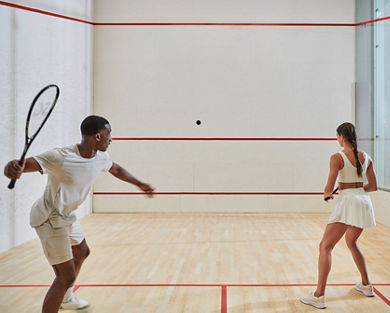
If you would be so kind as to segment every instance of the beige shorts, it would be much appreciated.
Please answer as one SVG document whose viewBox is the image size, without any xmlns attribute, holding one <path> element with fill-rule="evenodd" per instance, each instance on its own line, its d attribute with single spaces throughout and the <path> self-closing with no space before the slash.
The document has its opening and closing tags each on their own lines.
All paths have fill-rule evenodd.
<svg viewBox="0 0 390 313">
<path fill-rule="evenodd" d="M 58 228 L 53 228 L 49 221 L 48 221 L 43 224 L 35 228 L 36 231 L 41 241 L 42 246 L 46 257 L 51 265 L 54 265 L 66 262 L 73 259 L 72 246 L 80 244 L 84 239 L 84 234 L 81 226 L 77 220 L 73 224 Z"/>
</svg>

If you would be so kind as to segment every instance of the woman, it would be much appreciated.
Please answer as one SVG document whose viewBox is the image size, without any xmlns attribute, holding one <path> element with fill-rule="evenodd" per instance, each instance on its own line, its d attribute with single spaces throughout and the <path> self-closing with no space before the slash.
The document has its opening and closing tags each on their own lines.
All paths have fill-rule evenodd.
<svg viewBox="0 0 390 313">
<path fill-rule="evenodd" d="M 326 308 L 325 293 L 327 278 L 331 268 L 331 251 L 344 234 L 347 245 L 350 250 L 356 265 L 361 275 L 361 283 L 356 284 L 355 288 L 366 296 L 374 296 L 373 288 L 368 277 L 364 256 L 357 244 L 357 240 L 362 233 L 364 228 L 375 226 L 375 220 L 371 200 L 367 192 L 377 191 L 377 184 L 375 172 L 372 160 L 366 153 L 357 149 L 356 136 L 356 131 L 354 125 L 350 123 L 343 123 L 337 129 L 337 138 L 340 145 L 343 149 L 342 151 L 332 155 L 330 159 L 330 170 L 326 187 L 324 193 L 324 200 L 328 197 L 333 198 L 332 191 L 334 187 L 337 177 L 339 177 L 338 183 L 340 192 L 340 195 L 337 203 L 331 214 L 319 247 L 318 280 L 317 289 L 312 293 L 299 299 L 304 303 L 319 308 Z M 364 177 L 367 178 L 368 183 L 364 185 Z"/>
</svg>

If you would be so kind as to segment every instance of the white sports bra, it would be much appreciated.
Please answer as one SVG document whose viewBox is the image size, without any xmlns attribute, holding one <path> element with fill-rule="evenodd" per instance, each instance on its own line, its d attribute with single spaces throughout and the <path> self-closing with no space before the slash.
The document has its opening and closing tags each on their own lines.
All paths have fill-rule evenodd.
<svg viewBox="0 0 390 313">
<path fill-rule="evenodd" d="M 368 155 L 364 152 L 363 151 L 364 157 L 365 159 L 363 164 L 362 165 L 362 177 L 359 177 L 357 173 L 357 168 L 354 166 L 352 164 L 344 152 L 340 151 L 339 153 L 342 157 L 344 161 L 344 166 L 339 172 L 339 177 L 338 181 L 343 183 L 364 182 L 364 177 L 366 173 L 368 166 Z M 358 162 L 360 162 L 359 159 Z"/>
</svg>

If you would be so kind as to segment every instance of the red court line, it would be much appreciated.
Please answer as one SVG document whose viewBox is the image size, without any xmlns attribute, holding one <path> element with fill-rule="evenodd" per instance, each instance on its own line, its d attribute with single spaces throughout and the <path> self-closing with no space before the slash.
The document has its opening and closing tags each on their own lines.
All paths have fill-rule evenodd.
<svg viewBox="0 0 390 313">
<path fill-rule="evenodd" d="M 109 22 L 106 23 L 102 22 L 94 22 L 86 20 L 71 17 L 42 10 L 7 2 L 3 1 L 0 1 L 0 5 L 6 6 L 14 8 L 59 18 L 87 24 L 97 26 L 299 26 L 322 27 L 353 27 L 360 26 L 366 24 L 375 23 L 389 19 L 390 17 L 386 17 L 358 23 L 125 23 L 117 22 L 119 23 Z"/>
<path fill-rule="evenodd" d="M 359 26 L 368 24 L 375 23 L 382 21 L 389 20 L 390 18 L 390 16 L 387 16 L 387 17 L 376 19 L 368 21 L 357 23 L 356 22 L 355 26 Z"/>
<path fill-rule="evenodd" d="M 221 313 L 227 313 L 227 288 L 224 284 L 222 287 L 221 285 Z"/>
<path fill-rule="evenodd" d="M 90 21 L 79 19 L 67 16 L 54 13 L 37 9 L 25 6 L 15 4 L 7 2 L 1 1 L 0 0 L 0 5 L 6 6 L 18 9 L 20 9 L 33 12 L 50 16 L 65 19 L 70 20 L 87 24 L 94 25 L 94 23 Z"/>
<path fill-rule="evenodd" d="M 354 23 L 149 23 L 141 23 L 137 22 L 133 23 L 123 22 L 97 22 L 92 24 L 96 26 L 300 26 L 323 27 L 332 27 L 336 26 L 339 27 L 354 27 L 357 25 Z"/>
<path fill-rule="evenodd" d="M 227 313 L 227 287 L 313 287 L 317 284 L 79 284 L 75 286 L 74 292 L 76 291 L 81 287 L 222 287 L 221 304 L 221 313 Z M 50 287 L 50 285 L 17 285 L 0 285 L 0 287 Z M 375 293 L 390 307 L 390 300 L 386 297 L 374 287 Z M 331 284 L 327 284 L 327 286 L 353 286 L 356 284 L 344 283 L 335 283 Z M 390 283 L 379 283 L 377 284 L 372 284 L 375 286 L 390 286 Z"/>
<path fill-rule="evenodd" d="M 136 138 L 116 137 L 111 139 L 114 141 L 336 141 L 338 138 L 316 138 L 282 137 L 271 138 L 269 137 L 258 137 L 260 138 L 250 137 L 219 137 L 211 138 L 207 137 L 199 138 L 189 138 L 191 137 L 183 138 L 173 138 L 175 137 L 167 138 Z"/>
<path fill-rule="evenodd" d="M 374 287 L 374 291 L 389 307 L 390 305 L 390 300 L 388 299 Z"/>
<path fill-rule="evenodd" d="M 324 192 L 154 192 L 153 195 L 322 195 Z M 93 195 L 145 195 L 145 192 L 94 192 Z"/>
<path fill-rule="evenodd" d="M 73 289 L 73 292 L 75 292 L 79 289 L 80 289 L 81 286 L 79 285 L 75 285 Z"/>
<path fill-rule="evenodd" d="M 181 284 L 179 283 L 175 284 L 173 283 L 159 284 L 105 284 L 78 284 L 74 286 L 78 289 L 82 287 L 220 287 L 224 286 L 229 287 L 307 287 L 318 286 L 315 283 L 311 284 L 248 284 Z M 44 284 L 4 284 L 0 286 L 1 287 L 11 287 L 15 288 L 18 287 L 49 287 L 52 285 Z M 331 283 L 326 286 L 355 286 L 355 283 Z M 373 284 L 373 286 L 390 286 L 390 283 L 376 283 L 378 284 Z"/>
<path fill-rule="evenodd" d="M 30 284 L 28 285 L 20 284 L 13 284 L 9 285 L 0 285 L 0 287 L 8 287 L 12 288 L 17 287 L 49 287 L 52 285 L 40 284 L 32 284 L 34 285 Z"/>
</svg>

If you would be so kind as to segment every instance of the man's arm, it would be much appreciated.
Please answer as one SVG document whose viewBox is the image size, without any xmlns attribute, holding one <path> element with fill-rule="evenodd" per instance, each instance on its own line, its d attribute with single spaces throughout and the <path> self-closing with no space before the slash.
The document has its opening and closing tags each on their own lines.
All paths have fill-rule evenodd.
<svg viewBox="0 0 390 313">
<path fill-rule="evenodd" d="M 152 197 L 154 189 L 149 185 L 138 180 L 125 169 L 119 165 L 113 162 L 113 164 L 109 171 L 112 175 L 119 179 L 137 186 L 138 188 L 144 192 L 150 197 Z"/>
<path fill-rule="evenodd" d="M 7 163 L 7 164 L 4 169 L 4 175 L 9 178 L 12 179 L 19 179 L 23 172 L 34 172 L 38 171 L 40 172 L 42 171 L 41 167 L 37 161 L 33 158 L 28 158 L 24 160 L 24 164 L 21 166 L 18 164 L 19 160 L 13 160 Z"/>
</svg>

